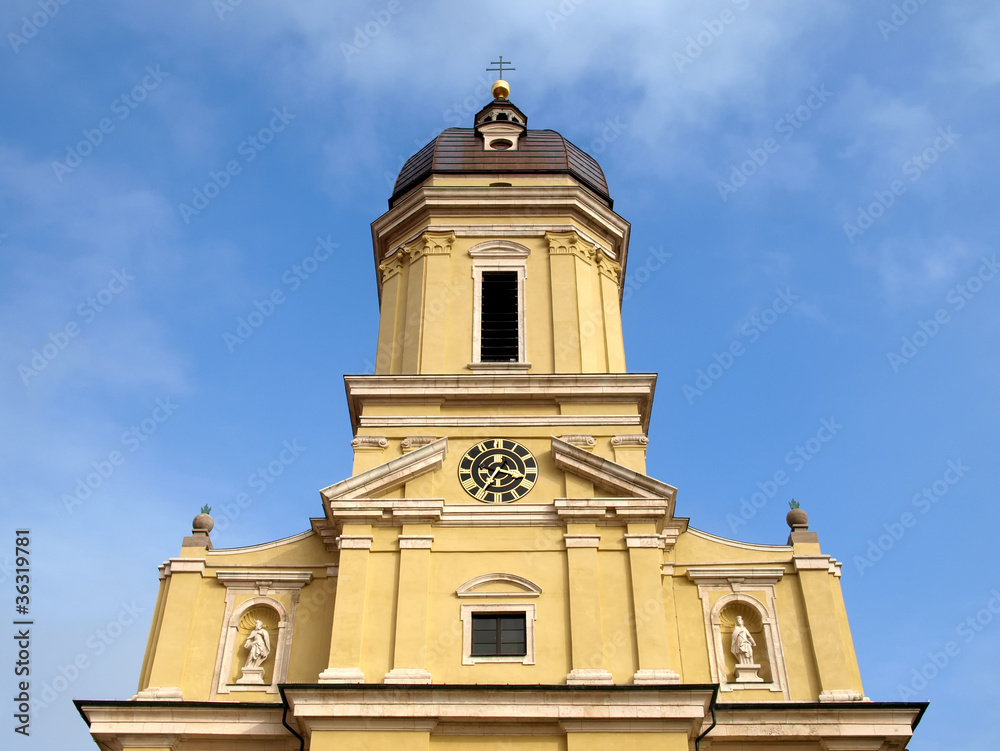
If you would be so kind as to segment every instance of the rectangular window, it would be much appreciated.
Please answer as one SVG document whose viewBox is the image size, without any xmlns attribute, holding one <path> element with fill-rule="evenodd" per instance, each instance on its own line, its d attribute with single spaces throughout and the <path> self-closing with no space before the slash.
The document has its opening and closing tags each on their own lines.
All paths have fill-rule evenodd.
<svg viewBox="0 0 1000 751">
<path fill-rule="evenodd" d="M 524 613 L 500 613 L 496 614 L 472 614 L 472 656 L 527 656 L 526 618 Z"/>
<path fill-rule="evenodd" d="M 482 276 L 482 290 L 480 356 L 480 362 L 519 362 L 519 347 L 518 274 L 514 271 L 483 271 Z"/>
</svg>

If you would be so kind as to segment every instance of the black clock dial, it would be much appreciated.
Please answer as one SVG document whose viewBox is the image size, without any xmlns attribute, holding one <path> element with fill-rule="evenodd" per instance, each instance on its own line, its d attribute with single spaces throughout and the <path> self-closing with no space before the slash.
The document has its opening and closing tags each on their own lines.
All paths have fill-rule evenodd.
<svg viewBox="0 0 1000 751">
<path fill-rule="evenodd" d="M 530 491 L 537 479 L 537 466 L 534 458 L 528 449 L 515 441 L 504 439 L 490 439 L 479 443 L 468 450 L 459 462 L 459 479 L 464 489 L 479 501 L 494 503 L 504 503 L 516 501 Z"/>
</svg>

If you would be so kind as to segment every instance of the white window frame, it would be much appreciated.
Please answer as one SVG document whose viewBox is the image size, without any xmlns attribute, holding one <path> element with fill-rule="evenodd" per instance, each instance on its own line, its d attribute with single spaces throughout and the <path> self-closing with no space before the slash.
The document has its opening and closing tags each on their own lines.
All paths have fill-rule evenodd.
<svg viewBox="0 0 1000 751">
<path fill-rule="evenodd" d="M 530 249 L 521 244 L 505 240 L 495 240 L 475 245 L 467 251 L 473 260 L 472 271 L 474 285 L 473 302 L 474 306 L 473 317 L 472 361 L 468 365 L 469 369 L 482 372 L 526 372 L 531 366 L 527 359 L 526 337 L 525 282 L 526 278 L 527 258 L 530 253 Z M 513 363 L 493 362 L 482 362 L 481 356 L 482 306 L 482 285 L 483 273 L 492 271 L 513 272 L 517 273 L 518 289 L 518 361 Z"/>
<path fill-rule="evenodd" d="M 520 663 L 526 665 L 535 665 L 535 655 L 534 624 L 537 615 L 535 603 L 507 603 L 503 604 L 461 604 L 461 619 L 463 626 L 463 665 L 473 665 L 481 663 Z M 472 656 L 472 623 L 474 614 L 492 615 L 499 614 L 523 614 L 525 618 L 525 632 L 526 654 L 522 656 Z"/>
</svg>

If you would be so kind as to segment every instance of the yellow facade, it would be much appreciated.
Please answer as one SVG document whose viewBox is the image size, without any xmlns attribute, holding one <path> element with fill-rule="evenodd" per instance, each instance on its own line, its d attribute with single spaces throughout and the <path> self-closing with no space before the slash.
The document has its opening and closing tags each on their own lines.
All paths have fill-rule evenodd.
<svg viewBox="0 0 1000 751">
<path fill-rule="evenodd" d="M 97 742 L 114 749 L 504 749 L 749 749 L 903 749 L 924 705 L 876 703 L 865 699 L 839 582 L 840 566 L 798 519 L 786 544 L 756 546 L 700 532 L 675 513 L 677 490 L 647 474 L 644 449 L 656 376 L 627 373 L 619 309 L 630 226 L 577 170 L 486 172 L 459 170 L 430 173 L 403 192 L 371 227 L 381 312 L 375 375 L 346 378 L 354 437 L 354 474 L 321 490 L 320 512 L 302 535 L 243 549 L 214 550 L 204 518 L 161 570 L 160 588 L 137 694 L 131 702 L 79 702 Z M 514 441 L 533 455 L 538 477 L 524 495 L 511 503 L 481 503 L 463 487 L 459 470 L 470 447 L 502 439 Z M 518 355 L 512 362 L 479 361 L 483 275 L 497 270 L 517 275 Z M 524 655 L 474 655 L 470 623 L 492 613 L 524 617 Z M 731 644 L 739 616 L 755 644 L 748 665 L 739 666 Z M 246 646 L 264 630 L 270 651 L 256 668 Z M 511 106 L 497 99 L 476 118 L 489 143 L 490 112 Z M 522 130 L 514 152 L 529 161 L 532 131 Z"/>
</svg>

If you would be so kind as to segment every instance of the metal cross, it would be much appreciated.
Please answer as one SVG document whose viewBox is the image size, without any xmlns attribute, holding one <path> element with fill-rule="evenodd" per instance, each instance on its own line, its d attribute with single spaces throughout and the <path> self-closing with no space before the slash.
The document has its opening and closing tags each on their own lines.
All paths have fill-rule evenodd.
<svg viewBox="0 0 1000 751">
<path fill-rule="evenodd" d="M 489 72 L 492 71 L 499 71 L 501 80 L 503 79 L 504 65 L 510 66 L 510 61 L 504 61 L 502 55 L 501 55 L 498 61 L 491 61 L 491 65 L 497 65 L 500 67 L 494 68 L 489 68 L 485 69 Z M 508 67 L 507 70 L 516 70 L 516 68 Z"/>
</svg>

